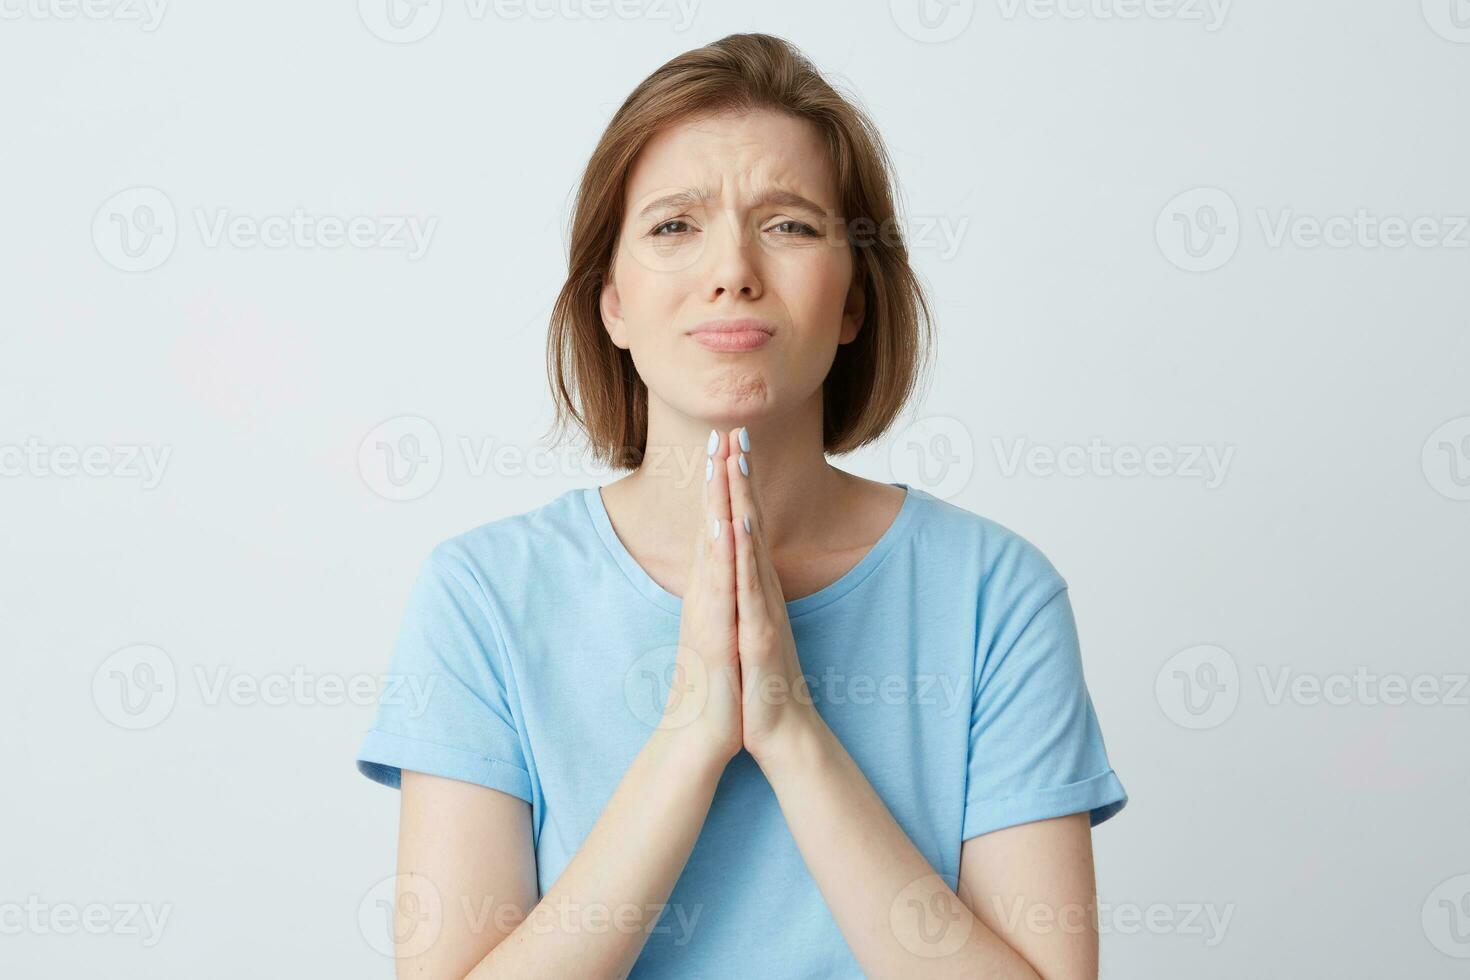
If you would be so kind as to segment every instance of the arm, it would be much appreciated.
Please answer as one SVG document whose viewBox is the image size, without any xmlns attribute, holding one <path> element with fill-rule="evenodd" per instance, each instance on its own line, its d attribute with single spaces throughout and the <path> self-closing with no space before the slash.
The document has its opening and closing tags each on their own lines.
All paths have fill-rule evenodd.
<svg viewBox="0 0 1470 980">
<path fill-rule="evenodd" d="M 963 844 L 958 894 L 945 883 L 905 834 L 832 731 L 815 716 L 817 724 L 791 729 L 784 744 L 769 746 L 761 763 L 805 862 L 854 954 L 868 975 L 925 978 L 1092 978 L 1097 976 L 1097 934 L 1091 911 L 1094 898 L 1090 827 L 1086 812 L 1035 822 L 972 838 Z"/>
<path fill-rule="evenodd" d="M 733 515 L 749 516 L 750 524 L 735 520 L 738 642 L 742 684 L 750 691 L 742 702 L 744 743 L 767 777 L 804 860 L 855 957 L 868 975 L 882 977 L 1096 978 L 1096 932 L 1077 918 L 1092 903 L 1093 879 L 1088 811 L 1045 820 L 1012 820 L 987 833 L 977 828 L 963 846 L 957 894 L 933 869 L 899 825 L 843 745 L 815 709 L 802 674 L 778 576 L 771 561 L 760 502 L 744 465 L 727 464 Z M 1053 656 L 1049 673 L 1022 668 L 1008 673 L 997 689 L 1006 688 L 1012 673 L 1042 678 L 1044 690 L 1061 692 L 1061 706 L 1043 706 L 1051 734 L 1030 733 L 1031 745 L 1068 747 L 1068 721 L 1086 717 L 1079 662 L 1072 656 Z M 1057 914 L 1071 912 L 1061 931 L 1020 928 L 1035 921 L 1030 907 L 1020 920 L 995 914 L 993 898 L 1018 899 L 1026 906 L 1049 905 Z M 1012 752 L 1012 764 L 1025 765 L 1024 758 Z M 1049 606 L 1057 616 L 1064 604 Z"/>
<path fill-rule="evenodd" d="M 657 729 L 635 758 L 594 827 L 561 876 L 538 903 L 530 808 L 527 802 L 484 786 L 407 771 L 403 773 L 398 865 L 398 909 L 438 914 L 435 923 L 400 917 L 398 973 L 399 978 L 626 977 L 687 860 L 706 817 L 723 764 L 681 730 Z"/>
<path fill-rule="evenodd" d="M 623 978 L 631 971 L 701 832 L 723 769 L 742 747 L 739 662 L 736 641 L 733 544 L 726 481 L 707 478 L 703 499 L 711 522 L 699 524 L 673 665 L 679 697 L 669 697 L 662 720 L 637 754 L 578 851 L 546 894 L 535 905 L 536 881 L 529 808 L 522 799 L 472 784 L 404 773 L 399 863 L 401 890 L 422 891 L 397 908 L 440 911 L 438 939 L 400 942 L 399 976 L 423 978 Z"/>
</svg>

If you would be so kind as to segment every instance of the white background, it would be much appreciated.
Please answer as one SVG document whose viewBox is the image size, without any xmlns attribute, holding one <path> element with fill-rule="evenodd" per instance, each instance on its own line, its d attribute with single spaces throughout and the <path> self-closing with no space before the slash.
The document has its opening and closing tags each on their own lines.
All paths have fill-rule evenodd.
<svg viewBox="0 0 1470 980">
<path fill-rule="evenodd" d="M 908 481 L 1014 528 L 1040 546 L 1070 581 L 1091 691 L 1129 807 L 1095 832 L 1106 977 L 1460 977 L 1470 961 L 1470 788 L 1466 762 L 1470 617 L 1470 245 L 1465 94 L 1470 78 L 1470 8 L 1463 1 L 1186 3 L 1097 0 L 932 3 L 926 27 L 915 3 L 697 2 L 691 16 L 648 0 L 597 20 L 583 7 L 431 3 L 395 32 L 382 2 L 202 4 L 68 6 L 63 0 L 0 1 L 0 692 L 5 785 L 0 811 L 0 972 L 12 977 L 391 976 L 372 929 L 378 885 L 393 872 L 398 796 L 353 769 L 371 701 L 322 704 L 334 690 L 383 673 L 413 572 L 437 540 L 611 478 L 542 440 L 552 416 L 543 365 L 546 321 L 564 269 L 564 227 L 579 171 L 611 113 L 640 78 L 677 53 L 739 30 L 785 35 L 863 102 L 889 144 L 941 337 L 933 383 L 882 447 L 835 462 L 872 478 Z M 425 249 L 212 239 L 217 219 L 265 227 L 298 209 L 311 221 L 434 222 Z M 376 447 L 426 432 L 417 484 L 394 484 Z M 1159 447 L 1155 472 L 1127 476 L 1077 453 L 1092 443 L 1105 454 Z M 127 713 L 119 678 L 159 688 L 146 717 Z M 161 231 L 129 256 L 117 221 Z M 1421 217 L 1421 244 L 1387 245 L 1394 235 Z M 100 904 L 96 936 L 66 918 Z M 1079 472 L 1048 467 L 1047 451 L 1084 460 Z M 1346 232 L 1339 245 L 1313 244 L 1313 225 Z M 1396 682 L 1434 695 L 1392 705 Z"/>
</svg>

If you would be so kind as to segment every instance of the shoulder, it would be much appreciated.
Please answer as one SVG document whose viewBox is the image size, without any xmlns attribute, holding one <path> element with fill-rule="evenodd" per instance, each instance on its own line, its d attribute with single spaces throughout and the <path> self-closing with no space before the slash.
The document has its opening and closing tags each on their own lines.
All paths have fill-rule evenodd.
<svg viewBox="0 0 1470 980">
<path fill-rule="evenodd" d="M 920 522 L 919 531 L 928 550 L 974 567 L 978 575 L 979 598 L 982 604 L 1017 604 L 1038 607 L 1067 587 L 1066 580 L 1047 555 L 1029 537 L 1001 522 L 915 488 Z"/>
<path fill-rule="evenodd" d="M 575 565 L 587 542 L 587 534 L 590 527 L 583 490 L 573 487 L 540 506 L 494 519 L 439 541 L 430 551 L 426 565 L 440 575 L 451 575 L 466 584 L 472 583 L 487 592 L 494 586 L 526 585 L 532 575 L 558 574 L 566 567 Z"/>
</svg>

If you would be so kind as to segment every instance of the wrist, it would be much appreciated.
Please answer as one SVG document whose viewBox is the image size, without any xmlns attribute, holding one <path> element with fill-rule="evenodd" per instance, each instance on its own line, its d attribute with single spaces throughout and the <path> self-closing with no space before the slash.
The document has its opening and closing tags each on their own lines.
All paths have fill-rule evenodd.
<svg viewBox="0 0 1470 980">
<path fill-rule="evenodd" d="M 799 711 L 794 711 L 782 719 L 780 724 L 756 744 L 746 746 L 758 765 L 769 778 L 776 772 L 791 769 L 805 770 L 818 763 L 833 736 L 825 721 L 815 709 L 809 706 Z"/>
<path fill-rule="evenodd" d="M 661 760 L 696 777 L 703 777 L 717 781 L 728 763 L 735 753 L 727 750 L 716 741 L 694 727 L 687 726 L 661 727 L 654 730 L 646 744 L 646 749 L 656 753 Z"/>
</svg>

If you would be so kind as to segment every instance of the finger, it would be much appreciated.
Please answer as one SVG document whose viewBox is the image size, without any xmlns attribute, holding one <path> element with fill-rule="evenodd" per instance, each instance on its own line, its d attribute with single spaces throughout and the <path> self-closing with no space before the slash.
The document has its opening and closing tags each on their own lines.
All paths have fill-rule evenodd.
<svg viewBox="0 0 1470 980">
<path fill-rule="evenodd" d="M 736 616 L 734 538 L 730 523 L 729 481 L 724 463 L 727 451 L 726 441 L 715 431 L 716 443 L 706 468 L 706 532 L 707 540 L 704 573 L 712 620 L 723 632 L 733 636 Z"/>
<path fill-rule="evenodd" d="M 738 428 L 729 434 L 732 457 L 727 460 L 726 469 L 730 487 L 732 526 L 735 531 L 735 584 L 738 623 L 751 626 L 769 624 L 771 620 L 770 602 L 774 601 L 769 591 L 770 578 L 761 570 L 762 545 L 760 535 L 762 529 L 754 496 L 754 488 L 750 478 L 750 458 L 740 451 L 739 432 Z M 745 466 L 740 465 L 743 456 Z"/>
<path fill-rule="evenodd" d="M 748 429 L 741 427 L 730 431 L 729 437 L 733 459 L 729 470 L 732 486 L 744 491 L 742 497 L 732 497 L 732 520 L 741 521 L 741 516 L 749 516 L 755 557 L 754 565 L 760 586 L 773 601 L 779 600 L 784 605 L 784 595 L 781 590 L 764 531 L 765 525 L 760 499 L 751 476 L 755 464 Z M 741 509 L 737 510 L 737 500 Z"/>
</svg>

